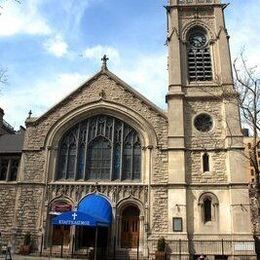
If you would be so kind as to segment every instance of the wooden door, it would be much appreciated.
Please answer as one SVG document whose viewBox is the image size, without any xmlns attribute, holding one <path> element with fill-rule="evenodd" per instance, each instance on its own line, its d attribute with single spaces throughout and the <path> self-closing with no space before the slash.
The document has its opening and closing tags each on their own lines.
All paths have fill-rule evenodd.
<svg viewBox="0 0 260 260">
<path fill-rule="evenodd" d="M 68 245 L 70 241 L 70 226 L 54 225 L 53 228 L 52 241 L 52 245 L 61 245 L 63 241 L 63 245 Z"/>
<path fill-rule="evenodd" d="M 124 248 L 136 248 L 138 247 L 139 233 L 139 209 L 133 206 L 128 206 L 123 212 L 122 216 L 121 233 L 121 247 Z"/>
</svg>

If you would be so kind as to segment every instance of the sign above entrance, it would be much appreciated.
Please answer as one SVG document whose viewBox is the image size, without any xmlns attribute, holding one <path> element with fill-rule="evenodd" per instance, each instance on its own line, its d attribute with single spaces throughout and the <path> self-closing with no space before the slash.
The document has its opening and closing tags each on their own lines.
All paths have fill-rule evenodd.
<svg viewBox="0 0 260 260">
<path fill-rule="evenodd" d="M 81 211 L 77 211 L 75 212 L 66 212 L 56 217 L 52 220 L 52 224 L 55 225 L 63 225 L 86 226 L 93 226 L 91 227 L 100 226 L 107 226 L 110 224 L 105 221 L 101 219 L 91 216 L 85 213 L 79 212 Z"/>
</svg>

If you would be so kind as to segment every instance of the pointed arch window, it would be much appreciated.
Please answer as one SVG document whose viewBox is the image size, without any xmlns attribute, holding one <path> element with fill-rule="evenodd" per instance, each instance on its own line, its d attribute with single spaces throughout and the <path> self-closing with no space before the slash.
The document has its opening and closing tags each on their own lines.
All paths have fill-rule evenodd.
<svg viewBox="0 0 260 260">
<path fill-rule="evenodd" d="M 203 28 L 199 27 L 194 27 L 196 28 L 192 28 L 188 34 L 187 42 L 188 42 L 187 48 L 188 66 L 189 81 L 191 82 L 196 81 L 211 81 L 212 79 L 212 68 L 210 48 L 207 33 Z"/>
<path fill-rule="evenodd" d="M 117 180 L 121 181 L 128 180 L 132 181 L 136 180 L 140 180 L 141 174 L 141 144 L 137 131 L 119 119 L 104 115 L 97 115 L 81 122 L 65 133 L 59 144 L 58 163 L 57 167 L 56 180 L 63 180 L 67 179 L 74 180 Z"/>
</svg>

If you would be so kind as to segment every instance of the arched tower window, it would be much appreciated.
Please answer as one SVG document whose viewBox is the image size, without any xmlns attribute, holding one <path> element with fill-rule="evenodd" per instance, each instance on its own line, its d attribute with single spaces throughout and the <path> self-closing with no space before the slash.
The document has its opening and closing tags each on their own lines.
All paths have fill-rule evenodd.
<svg viewBox="0 0 260 260">
<path fill-rule="evenodd" d="M 218 205 L 219 205 L 217 197 L 212 193 L 204 193 L 200 196 L 199 201 L 199 203 L 198 204 L 201 209 L 201 219 L 203 223 L 207 223 L 209 222 L 216 221 L 218 213 Z"/>
<path fill-rule="evenodd" d="M 141 174 L 141 145 L 138 133 L 132 127 L 118 119 L 110 116 L 102 115 L 98 115 L 85 120 L 79 123 L 65 133 L 61 139 L 59 144 L 58 163 L 57 167 L 56 180 L 64 180 L 66 179 L 75 180 L 140 180 Z"/>
<path fill-rule="evenodd" d="M 208 81 L 212 80 L 212 69 L 210 49 L 208 39 L 207 33 L 203 28 L 199 27 L 194 27 L 189 31 L 187 40 L 188 42 L 187 48 L 188 64 L 188 69 L 189 79 L 191 82 L 194 81 Z"/>
<path fill-rule="evenodd" d="M 210 169 L 209 161 L 209 157 L 208 153 L 204 153 L 202 157 L 203 165 L 203 172 L 208 172 Z"/>
<path fill-rule="evenodd" d="M 204 221 L 205 223 L 211 221 L 212 219 L 211 203 L 211 200 L 208 198 L 207 197 L 204 201 L 203 214 L 204 212 Z"/>
</svg>

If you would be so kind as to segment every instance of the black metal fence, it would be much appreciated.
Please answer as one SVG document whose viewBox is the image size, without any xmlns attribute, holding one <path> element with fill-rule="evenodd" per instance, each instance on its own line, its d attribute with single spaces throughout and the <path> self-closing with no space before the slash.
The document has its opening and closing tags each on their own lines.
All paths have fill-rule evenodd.
<svg viewBox="0 0 260 260">
<path fill-rule="evenodd" d="M 221 259 L 225 259 L 226 256 L 234 255 L 241 256 L 252 256 L 256 254 L 255 247 L 255 241 L 240 241 L 242 240 L 236 241 L 227 240 L 221 239 L 223 240 L 173 240 L 167 241 L 167 255 L 192 256 L 206 255 L 211 256 L 217 256 Z M 156 252 L 156 241 L 154 241 L 152 246 L 152 250 Z"/>
</svg>

